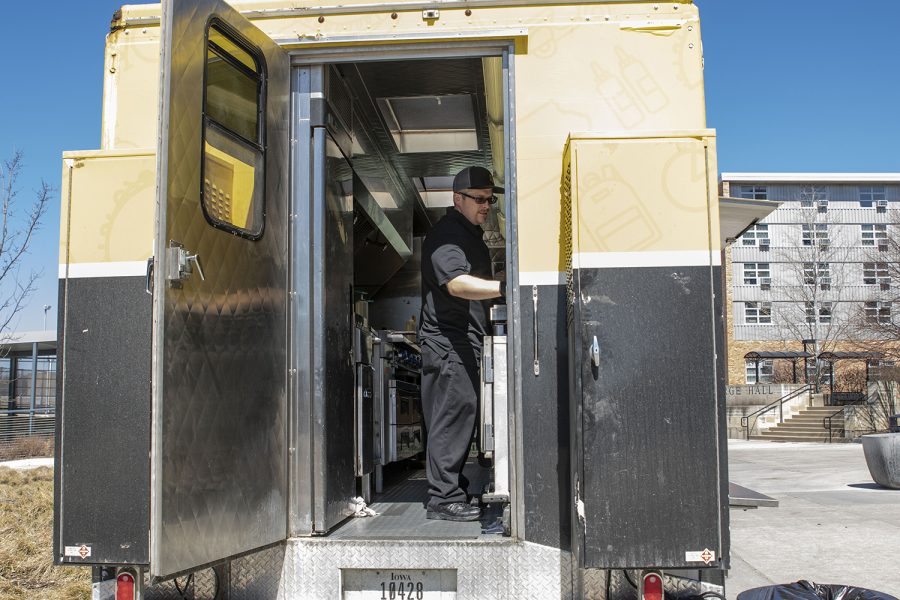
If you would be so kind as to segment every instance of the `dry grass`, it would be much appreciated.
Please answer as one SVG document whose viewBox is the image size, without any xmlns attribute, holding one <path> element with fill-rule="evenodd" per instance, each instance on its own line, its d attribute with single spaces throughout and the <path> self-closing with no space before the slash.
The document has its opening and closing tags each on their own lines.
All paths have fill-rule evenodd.
<svg viewBox="0 0 900 600">
<path fill-rule="evenodd" d="M 12 460 L 39 457 L 50 457 L 54 456 L 54 442 L 53 438 L 35 437 L 23 437 L 15 439 L 12 443 L 0 445 L 0 461 Z"/>
<path fill-rule="evenodd" d="M 48 468 L 20 471 L 0 467 L 0 599 L 7 600 L 32 599 L 55 599 L 74 600 L 89 599 L 91 595 L 91 573 L 88 567 L 56 567 L 52 563 L 53 471 Z"/>
</svg>

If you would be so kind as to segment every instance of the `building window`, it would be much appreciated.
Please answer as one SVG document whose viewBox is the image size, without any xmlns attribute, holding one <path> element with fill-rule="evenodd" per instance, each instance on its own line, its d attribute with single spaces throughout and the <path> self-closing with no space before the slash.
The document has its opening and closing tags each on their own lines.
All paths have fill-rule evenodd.
<svg viewBox="0 0 900 600">
<path fill-rule="evenodd" d="M 769 280 L 770 276 L 770 267 L 769 263 L 744 263 L 743 276 L 743 281 L 745 285 L 758 285 L 765 282 L 759 281 L 764 278 Z"/>
<path fill-rule="evenodd" d="M 206 69 L 204 73 L 203 130 L 203 161 L 201 167 L 201 205 L 208 221 L 214 226 L 251 239 L 258 239 L 263 233 L 265 177 L 265 66 L 260 53 L 245 43 L 227 27 L 214 20 L 208 28 Z"/>
<path fill-rule="evenodd" d="M 871 322 L 884 323 L 891 323 L 891 302 L 868 301 L 864 303 L 864 311 L 866 319 Z"/>
<path fill-rule="evenodd" d="M 886 200 L 885 187 L 883 186 L 861 186 L 859 189 L 859 201 L 860 207 L 871 207 L 875 206 L 875 202 Z"/>
<path fill-rule="evenodd" d="M 743 246 L 757 246 L 760 240 L 769 240 L 768 224 L 756 224 L 747 230 L 741 237 Z"/>
<path fill-rule="evenodd" d="M 56 404 L 56 356 L 38 356 L 35 368 L 31 356 L 23 357 L 15 358 L 15 373 L 9 373 L 10 363 L 6 361 L 4 374 L 6 386 L 3 395 L 7 400 L 5 408 L 26 409 L 30 407 L 31 399 L 33 370 L 35 387 L 34 402 L 35 408 L 44 409 L 54 408 Z M 8 392 L 12 386 L 13 396 L 9 399 Z M 9 381 L 10 375 L 14 376 L 13 380 Z"/>
<path fill-rule="evenodd" d="M 804 246 L 812 246 L 817 244 L 822 245 L 827 245 L 828 241 L 828 224 L 823 223 L 821 224 L 803 224 L 802 226 L 801 241 Z"/>
<path fill-rule="evenodd" d="M 746 302 L 744 306 L 745 310 L 745 324 L 772 324 L 772 307 L 770 302 Z"/>
<path fill-rule="evenodd" d="M 869 285 L 874 285 L 880 283 L 884 283 L 887 279 L 889 282 L 889 276 L 887 263 L 865 262 L 867 263 L 863 263 L 863 283 Z"/>
<path fill-rule="evenodd" d="M 827 191 L 825 187 L 819 186 L 804 186 L 800 192 L 800 203 L 802 207 L 816 207 L 818 202 L 827 202 Z"/>
<path fill-rule="evenodd" d="M 764 200 L 768 199 L 767 194 L 767 186 L 763 185 L 739 185 L 737 188 L 738 197 L 744 199 L 749 199 Z"/>
<path fill-rule="evenodd" d="M 767 359 L 759 361 L 759 381 L 757 381 L 757 370 L 755 361 L 746 360 L 746 380 L 747 384 L 767 383 L 772 383 L 774 379 L 774 361 Z"/>
<path fill-rule="evenodd" d="M 818 311 L 818 322 L 825 324 L 831 323 L 832 319 L 833 303 L 829 302 L 822 302 L 818 304 L 818 310 L 816 310 L 816 303 L 812 302 L 805 302 L 806 323 L 816 323 L 816 314 Z"/>
<path fill-rule="evenodd" d="M 9 398 L 10 383 L 14 378 L 11 372 L 11 366 L 12 360 L 8 357 L 0 358 L 0 409 L 10 409 Z"/>
<path fill-rule="evenodd" d="M 875 246 L 878 240 L 886 240 L 887 238 L 886 224 L 863 224 L 861 227 L 862 246 Z"/>
<path fill-rule="evenodd" d="M 830 263 L 824 262 L 813 263 L 813 262 L 803 263 L 803 276 L 805 285 L 815 285 L 820 282 L 823 285 L 830 285 Z"/>
</svg>

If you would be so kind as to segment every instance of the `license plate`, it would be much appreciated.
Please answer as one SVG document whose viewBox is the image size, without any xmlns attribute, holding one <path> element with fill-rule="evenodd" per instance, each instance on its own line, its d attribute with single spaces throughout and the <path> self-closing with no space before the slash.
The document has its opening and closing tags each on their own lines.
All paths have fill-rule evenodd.
<svg viewBox="0 0 900 600">
<path fill-rule="evenodd" d="M 343 600 L 456 600 L 457 572 L 452 569 L 342 569 L 342 580 Z"/>
</svg>

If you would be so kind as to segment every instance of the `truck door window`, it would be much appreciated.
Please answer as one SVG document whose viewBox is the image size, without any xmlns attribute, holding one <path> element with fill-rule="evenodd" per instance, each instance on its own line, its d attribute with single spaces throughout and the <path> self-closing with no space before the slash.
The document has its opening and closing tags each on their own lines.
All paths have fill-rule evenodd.
<svg viewBox="0 0 900 600">
<path fill-rule="evenodd" d="M 264 123 L 265 75 L 261 55 L 214 20 L 208 28 L 206 66 L 204 75 L 203 146 L 201 204 L 208 220 L 212 225 L 251 239 L 259 239 L 263 230 L 265 181 Z"/>
</svg>

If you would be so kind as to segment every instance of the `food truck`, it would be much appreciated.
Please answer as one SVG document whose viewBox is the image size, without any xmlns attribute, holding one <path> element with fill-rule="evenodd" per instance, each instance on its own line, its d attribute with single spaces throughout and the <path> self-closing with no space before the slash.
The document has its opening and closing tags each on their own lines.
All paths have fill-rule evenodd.
<svg viewBox="0 0 900 600">
<path fill-rule="evenodd" d="M 97 598 L 162 598 L 405 599 L 662 597 L 674 591 L 722 594 L 729 559 L 720 216 L 714 131 L 706 127 L 700 15 L 691 1 L 343 0 L 166 0 L 161 4 L 124 6 L 113 16 L 105 48 L 101 148 L 63 154 L 60 254 L 60 324 L 54 551 L 56 564 L 92 566 Z M 421 358 L 415 331 L 421 308 L 421 241 L 452 203 L 452 176 L 470 165 L 486 167 L 505 190 L 483 228 L 495 275 L 507 281 L 506 301 L 494 306 L 480 371 L 481 397 L 475 444 L 466 470 L 485 514 L 480 523 L 426 521 L 423 456 L 428 440 L 420 409 Z"/>
</svg>

